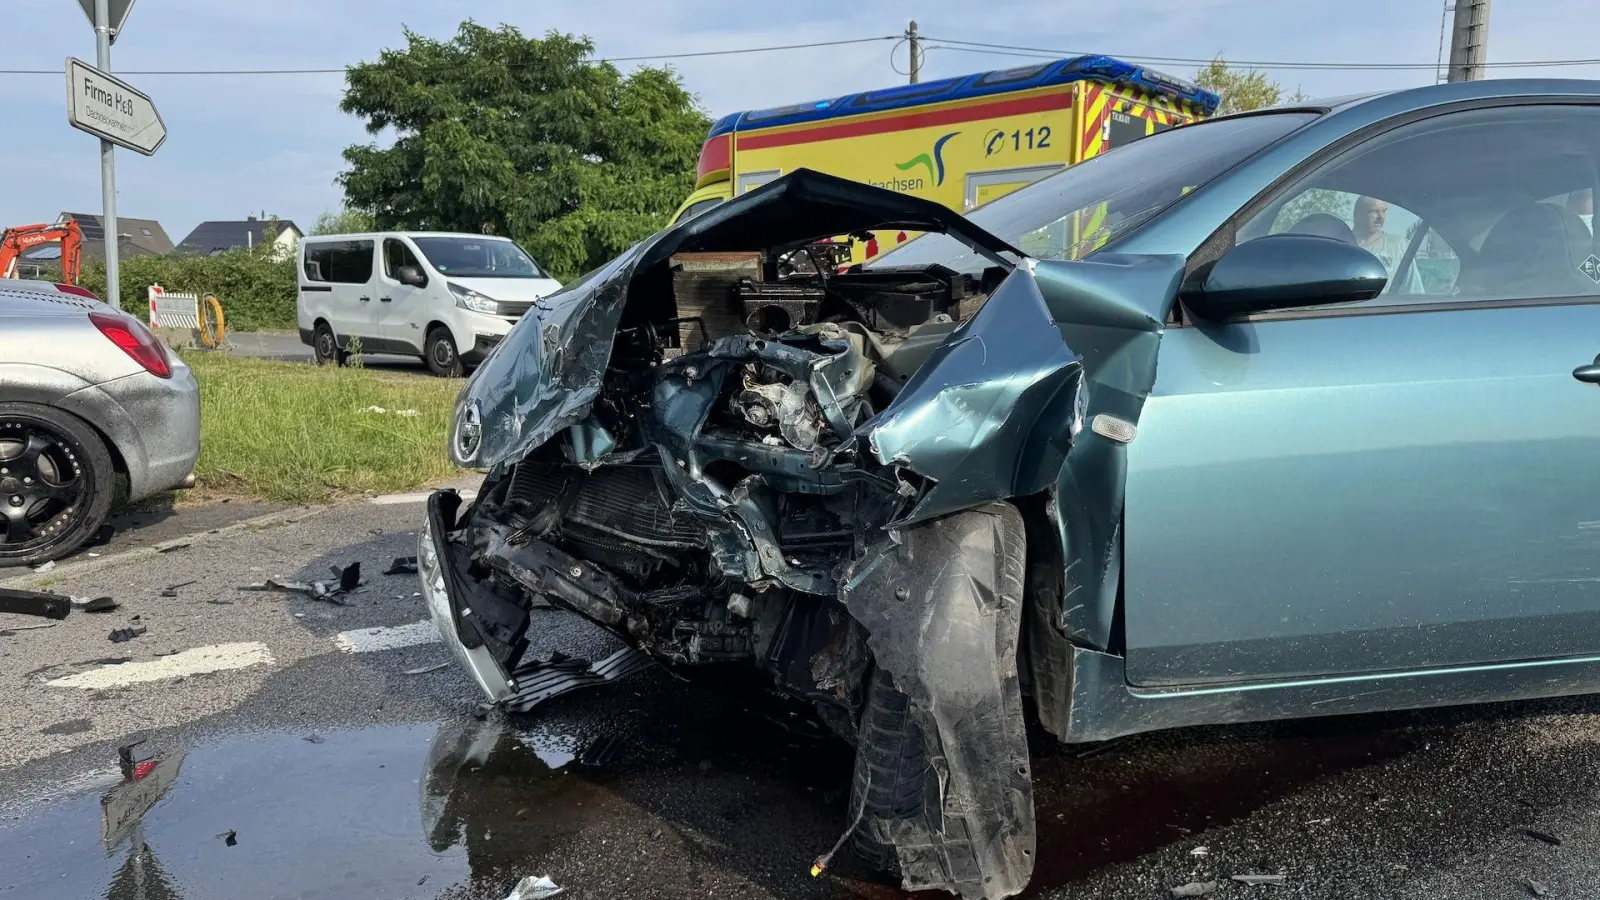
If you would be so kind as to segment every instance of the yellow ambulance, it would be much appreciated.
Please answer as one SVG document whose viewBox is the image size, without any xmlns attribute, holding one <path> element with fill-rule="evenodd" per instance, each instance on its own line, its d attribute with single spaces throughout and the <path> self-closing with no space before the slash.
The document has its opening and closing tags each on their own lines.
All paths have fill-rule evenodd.
<svg viewBox="0 0 1600 900">
<path fill-rule="evenodd" d="M 1023 67 L 864 92 L 816 102 L 730 114 L 715 121 L 699 154 L 696 188 L 672 217 L 675 223 L 802 166 L 932 200 L 965 212 L 1057 171 L 1132 140 L 1211 115 L 1220 101 L 1215 93 L 1137 65 L 1104 56 L 1083 56 Z M 874 241 L 852 242 L 851 262 L 862 262 L 914 236 L 903 233 L 874 235 Z"/>
</svg>

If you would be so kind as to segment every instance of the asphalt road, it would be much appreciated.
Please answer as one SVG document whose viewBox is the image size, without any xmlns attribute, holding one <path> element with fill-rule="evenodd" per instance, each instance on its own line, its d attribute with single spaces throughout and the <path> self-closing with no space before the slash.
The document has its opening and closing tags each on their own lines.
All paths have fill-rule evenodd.
<svg viewBox="0 0 1600 900">
<path fill-rule="evenodd" d="M 310 363 L 315 361 L 311 346 L 301 342 L 298 334 L 286 332 L 231 332 L 227 337 L 229 355 Z M 429 375 L 426 365 L 420 358 L 385 354 L 363 354 L 362 361 L 365 366 L 378 369 L 397 371 L 410 371 Z"/>
<path fill-rule="evenodd" d="M 48 629 L 8 631 L 40 622 L 0 616 L 0 837 L 0 898 L 503 898 L 522 876 L 547 874 L 573 898 L 889 898 L 903 895 L 840 860 L 819 880 L 806 871 L 843 828 L 850 756 L 768 698 L 647 672 L 616 686 L 562 697 L 524 717 L 476 716 L 476 690 L 429 634 L 412 576 L 380 574 L 392 557 L 412 554 L 419 502 L 294 512 L 199 532 L 181 548 L 77 558 L 21 580 L 78 596 L 111 595 L 123 605 L 112 613 L 76 614 Z M 1553 898 L 1600 895 L 1600 702 L 1585 700 L 1438 713 L 1327 720 L 1281 726 L 1186 730 L 1090 747 L 1042 748 L 1035 764 L 1040 847 L 1031 897 L 1161 898 L 1174 886 L 1220 879 L 1214 898 L 1509 898 L 1535 895 L 1528 878 Z M 327 578 L 330 566 L 360 561 L 366 589 L 342 607 L 296 595 L 236 589 L 268 577 Z M 613 640 L 565 612 L 538 610 L 536 653 L 604 654 Z M 128 783 L 119 771 L 117 747 L 137 739 L 141 778 Z M 1248 886 L 1227 880 L 1237 874 L 1284 874 L 1283 886 Z M 113 644 L 111 631 L 139 625 L 147 632 Z"/>
</svg>

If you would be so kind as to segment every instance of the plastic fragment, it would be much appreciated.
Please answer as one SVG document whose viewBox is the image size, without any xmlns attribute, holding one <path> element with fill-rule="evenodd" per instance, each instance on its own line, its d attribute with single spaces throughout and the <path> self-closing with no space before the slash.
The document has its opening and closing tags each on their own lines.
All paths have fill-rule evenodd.
<svg viewBox="0 0 1600 900">
<path fill-rule="evenodd" d="M 1183 885 L 1170 888 L 1170 895 L 1175 898 L 1190 898 L 1206 896 L 1216 891 L 1219 886 L 1219 882 L 1215 881 L 1193 882 Z"/>
<path fill-rule="evenodd" d="M 237 845 L 237 832 L 233 828 L 227 831 L 219 834 L 216 837 L 223 840 L 226 845 L 230 847 Z"/>
<path fill-rule="evenodd" d="M 1522 830 L 1526 836 L 1553 846 L 1561 846 L 1563 842 L 1561 838 L 1550 833 L 1530 828 L 1526 828 Z"/>
<path fill-rule="evenodd" d="M 348 593 L 360 585 L 360 565 L 359 561 L 341 568 L 337 566 L 331 567 L 334 575 L 337 579 L 339 590 Z"/>
<path fill-rule="evenodd" d="M 142 625 L 131 625 L 133 626 L 112 630 L 107 638 L 112 642 L 117 643 L 126 642 L 147 633 L 147 627 Z"/>
<path fill-rule="evenodd" d="M 1548 895 L 1549 889 L 1546 885 L 1539 881 L 1529 878 L 1524 878 L 1524 884 L 1534 897 L 1542 897 Z"/>
<path fill-rule="evenodd" d="M 505 900 L 543 900 L 561 893 L 565 890 L 556 884 L 546 875 L 526 877 L 516 885 Z"/>
<path fill-rule="evenodd" d="M 447 661 L 433 665 L 406 670 L 402 673 L 406 675 L 417 675 L 428 674 L 448 667 L 451 664 Z"/>
<path fill-rule="evenodd" d="M 413 574 L 418 573 L 417 564 L 417 557 L 412 556 L 394 558 L 389 567 L 382 573 L 386 575 Z"/>
<path fill-rule="evenodd" d="M 303 738 L 303 740 L 313 744 L 321 744 L 325 742 L 325 738 L 317 734 L 311 734 Z"/>
<path fill-rule="evenodd" d="M 119 604 L 110 596 L 103 596 L 92 598 L 83 598 L 75 597 L 71 598 L 72 607 L 78 611 L 86 613 L 98 613 L 111 611 L 118 608 Z"/>
<path fill-rule="evenodd" d="M 50 560 L 31 568 L 36 572 L 45 572 L 49 571 L 55 567 L 56 563 L 54 560 Z"/>
<path fill-rule="evenodd" d="M 1239 874 L 1231 876 L 1231 880 L 1248 885 L 1276 885 L 1286 883 L 1287 876 L 1283 874 Z"/>
</svg>

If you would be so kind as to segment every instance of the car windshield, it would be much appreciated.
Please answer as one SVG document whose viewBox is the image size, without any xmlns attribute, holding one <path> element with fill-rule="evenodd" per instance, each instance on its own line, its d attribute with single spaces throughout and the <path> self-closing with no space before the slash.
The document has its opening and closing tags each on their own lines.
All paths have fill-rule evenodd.
<svg viewBox="0 0 1600 900">
<path fill-rule="evenodd" d="M 1067 169 L 981 207 L 968 217 L 973 223 L 1038 259 L 1081 259 L 1137 228 L 1187 193 L 1233 167 L 1257 151 L 1317 117 L 1313 112 L 1285 112 L 1216 120 L 1172 129 L 1138 140 Z M 917 238 L 867 264 L 867 269 L 938 264 L 963 272 L 979 272 L 989 262 L 947 234 L 929 234 Z"/>
<path fill-rule="evenodd" d="M 447 276 L 484 278 L 542 278 L 547 277 L 538 265 L 519 247 L 510 241 L 463 236 L 453 237 L 412 237 L 413 241 L 426 259 L 437 271 Z"/>
</svg>

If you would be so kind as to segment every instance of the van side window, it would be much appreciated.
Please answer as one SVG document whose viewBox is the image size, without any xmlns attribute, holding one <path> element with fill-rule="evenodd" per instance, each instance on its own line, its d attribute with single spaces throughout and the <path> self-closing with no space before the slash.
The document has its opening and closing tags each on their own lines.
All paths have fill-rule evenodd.
<svg viewBox="0 0 1600 900">
<path fill-rule="evenodd" d="M 304 270 L 306 278 L 311 281 L 341 283 L 366 283 L 370 278 L 373 270 L 374 240 L 354 240 L 311 244 L 305 245 Z"/>
<path fill-rule="evenodd" d="M 421 266 L 416 256 L 405 243 L 396 239 L 385 239 L 383 247 L 384 267 L 384 274 L 391 279 L 398 280 L 397 270 L 402 266 L 411 266 L 421 270 Z"/>
</svg>

